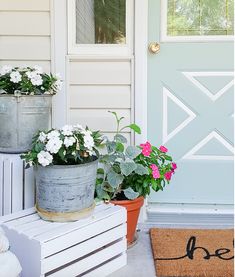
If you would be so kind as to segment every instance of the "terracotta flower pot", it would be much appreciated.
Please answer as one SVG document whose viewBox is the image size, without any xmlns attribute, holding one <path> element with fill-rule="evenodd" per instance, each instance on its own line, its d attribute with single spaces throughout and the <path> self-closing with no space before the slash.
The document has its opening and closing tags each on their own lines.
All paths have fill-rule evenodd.
<svg viewBox="0 0 235 277">
<path fill-rule="evenodd" d="M 111 201 L 111 203 L 125 207 L 127 210 L 127 240 L 129 246 L 134 240 L 135 233 L 139 215 L 141 207 L 143 206 L 144 201 L 144 197 L 138 197 L 137 199 L 131 200 L 125 200 Z"/>
</svg>

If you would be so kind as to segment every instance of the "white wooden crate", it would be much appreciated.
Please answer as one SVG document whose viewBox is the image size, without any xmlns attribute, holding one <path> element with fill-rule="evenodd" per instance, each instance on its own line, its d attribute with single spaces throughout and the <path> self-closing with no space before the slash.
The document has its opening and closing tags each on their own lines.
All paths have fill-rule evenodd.
<svg viewBox="0 0 235 277">
<path fill-rule="evenodd" d="M 102 277 L 107 276 L 118 269 L 126 265 L 126 251 L 127 247 L 126 238 L 126 209 L 122 207 L 109 204 L 101 204 L 96 206 L 93 215 L 88 218 L 74 222 L 66 223 L 54 223 L 41 220 L 33 208 L 22 211 L 0 218 L 0 225 L 3 227 L 10 242 L 11 250 L 18 258 L 23 268 L 22 277 L 40 277 L 44 276 L 57 277 L 72 277 L 76 276 L 95 277 Z"/>
<path fill-rule="evenodd" d="M 24 164 L 21 159 L 19 154 L 6 154 L 0 153 L 0 216 L 5 215 L 29 208 L 34 206 L 35 197 L 34 188 L 34 181 L 33 172 L 32 168 L 26 169 L 24 168 Z"/>
</svg>

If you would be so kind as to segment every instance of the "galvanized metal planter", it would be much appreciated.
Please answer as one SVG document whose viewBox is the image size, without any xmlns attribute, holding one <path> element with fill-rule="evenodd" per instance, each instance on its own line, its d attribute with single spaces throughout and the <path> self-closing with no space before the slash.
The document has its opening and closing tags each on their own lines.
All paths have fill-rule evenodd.
<svg viewBox="0 0 235 277">
<path fill-rule="evenodd" d="M 50 126 L 52 99 L 52 95 L 38 95 L 28 96 L 22 95 L 18 96 L 12 95 L 0 95 L 0 152 L 7 153 L 21 153 L 26 151 L 30 149 L 31 147 L 32 138 L 38 130 L 47 130 Z"/>
<path fill-rule="evenodd" d="M 75 165 L 56 165 L 45 167 L 39 166 L 35 167 L 36 185 L 36 208 L 41 218 L 45 220 L 61 222 L 74 221 L 89 216 L 92 212 L 95 206 L 94 201 L 94 195 L 96 178 L 96 174 L 98 163 L 98 159 L 87 164 Z"/>
</svg>

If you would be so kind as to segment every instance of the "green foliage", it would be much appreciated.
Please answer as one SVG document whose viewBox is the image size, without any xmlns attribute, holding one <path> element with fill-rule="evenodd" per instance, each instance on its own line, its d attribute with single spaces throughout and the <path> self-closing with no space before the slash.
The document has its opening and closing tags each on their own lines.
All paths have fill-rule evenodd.
<svg viewBox="0 0 235 277">
<path fill-rule="evenodd" d="M 128 128 L 139 134 L 141 129 L 135 124 L 133 124 L 120 128 L 120 124 L 124 117 L 118 117 L 117 113 L 111 112 L 114 116 L 116 121 L 117 127 L 116 133 L 111 141 L 106 137 L 105 139 L 106 153 L 100 156 L 100 162 L 101 168 L 99 168 L 97 172 L 96 191 L 96 197 L 105 200 L 111 200 L 134 199 L 140 196 L 145 196 L 149 194 L 152 188 L 155 191 L 163 190 L 164 186 L 171 180 L 167 180 L 165 174 L 173 174 L 172 158 L 164 152 L 154 146 L 148 145 L 149 155 L 145 156 L 143 153 L 142 148 L 146 147 L 147 143 L 139 147 L 133 146 L 126 146 L 127 140 L 120 133 L 120 131 Z M 158 179 L 153 173 L 152 165 L 155 165 L 159 171 Z"/>
</svg>

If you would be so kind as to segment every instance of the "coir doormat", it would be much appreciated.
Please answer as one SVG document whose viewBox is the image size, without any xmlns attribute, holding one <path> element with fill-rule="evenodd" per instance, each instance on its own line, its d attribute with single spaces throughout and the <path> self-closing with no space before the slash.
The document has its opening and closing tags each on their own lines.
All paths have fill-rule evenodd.
<svg viewBox="0 0 235 277">
<path fill-rule="evenodd" d="M 216 230 L 180 229 L 162 229 L 154 228 L 150 230 L 151 241 L 157 277 L 233 277 L 233 270 L 234 255 L 233 246 L 233 230 Z"/>
</svg>

